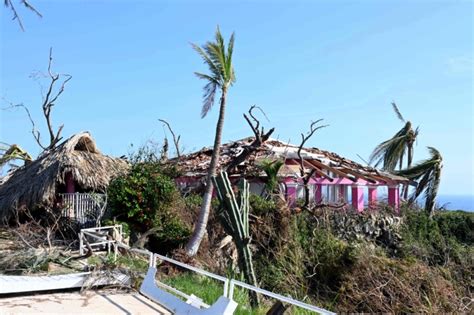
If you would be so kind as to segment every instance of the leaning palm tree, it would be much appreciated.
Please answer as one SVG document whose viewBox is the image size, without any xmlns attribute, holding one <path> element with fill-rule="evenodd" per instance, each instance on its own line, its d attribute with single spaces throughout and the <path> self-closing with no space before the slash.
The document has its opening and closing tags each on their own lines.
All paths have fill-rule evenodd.
<svg viewBox="0 0 474 315">
<path fill-rule="evenodd" d="M 411 167 L 413 161 L 414 149 L 414 144 L 419 132 L 419 126 L 414 130 L 410 121 L 406 121 L 399 110 L 396 104 L 392 101 L 392 106 L 398 118 L 405 124 L 392 138 L 381 143 L 374 149 L 369 159 L 370 164 L 375 163 L 374 166 L 377 167 L 381 165 L 384 170 L 390 171 L 394 171 L 398 166 L 401 171 L 403 165 L 405 154 L 407 154 L 407 168 Z M 403 194 L 406 200 L 408 196 L 408 190 L 405 186 Z"/>
<path fill-rule="evenodd" d="M 442 162 L 442 157 L 439 151 L 432 147 L 428 147 L 431 157 L 419 163 L 414 166 L 398 171 L 397 174 L 404 176 L 412 180 L 417 181 L 417 187 L 410 199 L 410 203 L 412 203 L 425 191 L 425 211 L 431 216 L 434 211 L 435 202 L 440 182 L 441 173 L 443 165 Z"/>
<path fill-rule="evenodd" d="M 186 252 L 189 256 L 193 256 L 197 253 L 200 244 L 205 233 L 210 210 L 213 188 L 212 178 L 216 175 L 216 170 L 220 155 L 220 148 L 226 105 L 226 100 L 228 89 L 232 86 L 235 81 L 235 75 L 232 63 L 232 56 L 234 44 L 234 32 L 231 36 L 226 49 L 224 41 L 218 26 L 217 28 L 214 42 L 208 42 L 202 46 L 192 44 L 193 49 L 199 54 L 209 69 L 210 73 L 206 74 L 196 72 L 195 75 L 199 78 L 207 82 L 204 87 L 203 104 L 201 113 L 201 117 L 204 118 L 213 106 L 217 90 L 221 91 L 219 117 L 217 123 L 214 144 L 206 181 L 206 186 L 200 211 L 198 220 L 191 238 L 186 247 Z"/>
</svg>

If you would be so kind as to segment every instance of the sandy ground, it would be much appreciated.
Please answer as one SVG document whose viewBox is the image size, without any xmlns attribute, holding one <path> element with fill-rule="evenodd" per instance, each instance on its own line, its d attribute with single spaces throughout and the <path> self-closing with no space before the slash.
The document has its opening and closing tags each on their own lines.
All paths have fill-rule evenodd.
<svg viewBox="0 0 474 315">
<path fill-rule="evenodd" d="M 13 314 L 59 314 L 63 315 L 74 314 L 105 314 L 109 315 L 122 314 L 171 314 L 169 311 L 138 293 L 124 293 L 97 291 L 87 291 L 82 294 L 78 292 L 60 293 L 46 294 L 25 296 L 9 298 L 0 298 L 0 315 Z"/>
</svg>

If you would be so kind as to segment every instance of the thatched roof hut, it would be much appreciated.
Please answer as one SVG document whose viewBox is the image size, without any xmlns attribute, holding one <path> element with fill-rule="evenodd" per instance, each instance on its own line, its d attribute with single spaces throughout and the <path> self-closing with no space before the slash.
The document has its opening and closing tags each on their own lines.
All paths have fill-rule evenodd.
<svg viewBox="0 0 474 315">
<path fill-rule="evenodd" d="M 67 180 L 72 180 L 79 191 L 88 192 L 86 191 L 104 192 L 111 180 L 118 175 L 127 171 L 128 163 L 122 159 L 114 158 L 101 154 L 89 132 L 82 132 L 69 138 L 51 150 L 43 153 L 35 160 L 15 170 L 4 179 L 0 186 L 0 219 L 9 218 L 14 209 L 33 209 L 53 205 L 58 194 L 64 192 Z"/>
</svg>

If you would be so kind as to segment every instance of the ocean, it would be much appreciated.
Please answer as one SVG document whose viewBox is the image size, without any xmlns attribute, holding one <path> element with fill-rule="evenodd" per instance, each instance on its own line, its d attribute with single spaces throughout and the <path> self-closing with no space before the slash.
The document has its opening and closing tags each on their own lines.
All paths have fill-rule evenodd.
<svg viewBox="0 0 474 315">
<path fill-rule="evenodd" d="M 437 205 L 442 206 L 448 210 L 462 210 L 472 212 L 474 212 L 474 195 L 439 195 L 437 198 Z"/>
</svg>

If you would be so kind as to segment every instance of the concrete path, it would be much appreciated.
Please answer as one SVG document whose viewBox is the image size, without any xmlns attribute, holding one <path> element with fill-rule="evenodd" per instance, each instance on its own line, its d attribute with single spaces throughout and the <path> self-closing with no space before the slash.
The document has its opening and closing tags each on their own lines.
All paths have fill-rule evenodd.
<svg viewBox="0 0 474 315">
<path fill-rule="evenodd" d="M 105 314 L 109 315 L 122 314 L 160 314 L 167 315 L 171 313 L 161 306 L 143 296 L 138 293 L 128 293 L 109 291 L 87 291 L 82 294 L 78 292 L 45 294 L 24 296 L 9 298 L 0 298 L 0 315 L 15 314 L 59 314 L 63 315 L 76 314 Z"/>
</svg>

